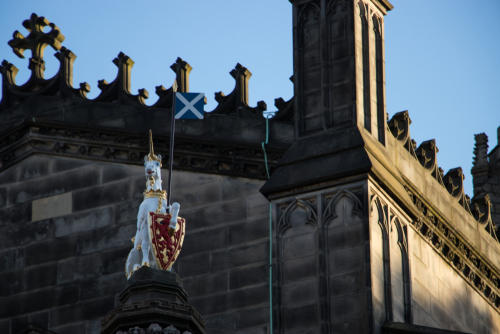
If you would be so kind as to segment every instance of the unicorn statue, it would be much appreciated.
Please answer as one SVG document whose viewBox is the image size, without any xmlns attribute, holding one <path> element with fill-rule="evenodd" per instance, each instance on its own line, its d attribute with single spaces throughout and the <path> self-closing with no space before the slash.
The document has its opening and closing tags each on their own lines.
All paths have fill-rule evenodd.
<svg viewBox="0 0 500 334">
<path fill-rule="evenodd" d="M 149 133 L 150 150 L 149 154 L 144 157 L 144 161 L 146 182 L 146 189 L 143 194 L 144 199 L 139 208 L 137 219 L 137 231 L 135 236 L 132 240 L 134 247 L 128 255 L 125 268 L 127 279 L 129 279 L 133 272 L 143 266 L 147 266 L 153 268 L 163 270 L 170 270 L 180 252 L 184 238 L 185 232 L 185 219 L 178 217 L 180 206 L 177 202 L 168 206 L 166 190 L 162 190 L 161 170 L 162 164 L 162 155 L 154 155 L 152 135 L 151 129 Z"/>
</svg>

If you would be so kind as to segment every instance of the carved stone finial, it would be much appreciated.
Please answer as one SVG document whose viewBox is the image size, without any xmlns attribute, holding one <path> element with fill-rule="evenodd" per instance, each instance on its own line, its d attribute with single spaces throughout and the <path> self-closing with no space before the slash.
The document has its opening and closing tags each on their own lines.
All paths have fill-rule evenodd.
<svg viewBox="0 0 500 334">
<path fill-rule="evenodd" d="M 61 48 L 61 44 L 65 38 L 55 24 L 51 23 L 44 17 L 38 17 L 34 12 L 29 19 L 22 22 L 23 26 L 29 31 L 29 35 L 25 37 L 18 31 L 16 30 L 13 35 L 13 39 L 7 43 L 13 48 L 13 52 L 20 58 L 24 58 L 24 51 L 27 49 L 31 50 L 32 56 L 29 61 L 29 67 L 36 76 L 43 79 L 43 73 L 45 69 L 43 58 L 45 48 L 50 45 L 56 51 Z M 45 26 L 49 26 L 53 29 L 47 33 L 42 30 Z"/>
<path fill-rule="evenodd" d="M 471 201 L 471 210 L 474 217 L 480 225 L 485 225 L 485 228 L 492 237 L 498 240 L 496 234 L 496 228 L 495 224 L 492 220 L 491 210 L 492 204 L 489 195 L 484 193 L 475 196 Z"/>
<path fill-rule="evenodd" d="M 220 104 L 208 115 L 236 115 L 243 118 L 256 117 L 263 117 L 263 111 L 267 110 L 267 104 L 263 101 L 259 101 L 256 107 L 253 108 L 249 106 L 249 93 L 248 82 L 252 74 L 247 68 L 238 63 L 230 73 L 230 74 L 235 80 L 235 88 L 227 97 L 221 92 L 215 93 L 215 99 Z"/>
<path fill-rule="evenodd" d="M 189 63 L 178 57 L 175 63 L 169 67 L 176 73 L 177 92 L 189 92 L 189 78 L 192 68 Z M 151 107 L 160 108 L 172 108 L 173 94 L 173 86 L 167 89 L 161 85 L 156 87 L 156 93 L 159 97 L 158 101 Z M 205 99 L 205 105 L 206 103 L 206 97 Z"/>
<path fill-rule="evenodd" d="M 389 128 L 394 137 L 400 142 L 402 143 L 405 148 L 409 151 L 411 155 L 417 158 L 414 149 L 414 145 L 412 145 L 412 140 L 410 136 L 410 129 L 411 119 L 409 118 L 409 114 L 408 110 L 396 113 L 388 123 Z"/>
<path fill-rule="evenodd" d="M 139 89 L 138 95 L 133 95 L 131 92 L 131 72 L 132 68 L 135 63 L 133 60 L 122 52 L 120 52 L 113 62 L 118 68 L 118 74 L 114 81 L 108 84 L 107 80 L 98 80 L 98 87 L 103 92 L 94 100 L 98 102 L 117 102 L 122 104 L 131 103 L 141 105 L 145 105 L 145 101 L 149 96 L 147 89 Z"/>
<path fill-rule="evenodd" d="M 278 111 L 271 120 L 276 121 L 292 121 L 296 118 L 294 118 L 295 110 L 294 106 L 295 102 L 294 95 L 290 100 L 286 101 L 284 101 L 284 99 L 280 97 L 280 98 L 275 99 L 275 105 L 278 110 Z M 290 77 L 290 81 L 294 82 L 294 77 L 293 75 Z"/>
<path fill-rule="evenodd" d="M 437 154 L 439 151 L 437 147 L 434 139 L 422 142 L 421 144 L 415 152 L 416 156 L 423 167 L 431 171 L 431 175 L 442 185 L 444 185 L 440 171 L 437 162 Z"/>
<path fill-rule="evenodd" d="M 454 168 L 449 170 L 443 179 L 444 184 L 449 193 L 454 197 L 458 199 L 458 201 L 470 214 L 471 212 L 469 206 L 469 202 L 466 197 L 464 190 L 463 182 L 465 178 L 461 167 L 457 167 L 459 168 Z"/>
<path fill-rule="evenodd" d="M 473 168 L 471 169 L 471 173 L 473 178 L 474 194 L 476 195 L 480 193 L 482 187 L 489 179 L 491 175 L 491 166 L 488 160 L 488 156 L 487 152 L 488 148 L 488 138 L 485 133 L 475 134 L 475 147 L 473 153 Z"/>
</svg>

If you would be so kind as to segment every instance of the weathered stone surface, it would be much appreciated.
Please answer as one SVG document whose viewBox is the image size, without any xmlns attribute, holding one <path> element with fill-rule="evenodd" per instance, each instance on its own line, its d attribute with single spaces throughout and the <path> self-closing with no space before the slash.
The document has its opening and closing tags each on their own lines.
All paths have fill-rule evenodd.
<svg viewBox="0 0 500 334">
<path fill-rule="evenodd" d="M 182 251 L 185 256 L 188 256 L 193 254 L 207 251 L 212 250 L 216 250 L 227 247 L 227 230 L 226 226 L 220 227 L 208 230 L 204 230 L 187 234 L 186 235 Z"/>
<path fill-rule="evenodd" d="M 95 253 L 94 255 L 82 256 L 75 259 L 71 259 L 62 261 L 59 261 L 58 268 L 58 276 L 57 278 L 58 284 L 79 280 L 83 278 L 94 277 L 98 276 L 100 273 L 100 268 L 99 255 Z"/>
<path fill-rule="evenodd" d="M 31 221 L 32 213 L 32 206 L 30 202 L 29 204 L 25 204 L 12 206 L 6 208 L 0 209 L 0 225 L 13 224 L 20 224 Z"/>
<path fill-rule="evenodd" d="M 285 326 L 285 330 L 291 329 L 299 327 L 305 327 L 317 324 L 319 317 L 319 309 L 317 304 L 313 304 L 291 308 L 286 308 L 284 316 Z"/>
<path fill-rule="evenodd" d="M 184 287 L 188 292 L 190 297 L 194 298 L 207 295 L 211 295 L 220 293 L 228 291 L 228 271 L 221 271 L 211 274 L 207 274 L 200 276 L 191 277 L 183 280 Z"/>
<path fill-rule="evenodd" d="M 0 273 L 7 272 L 24 268 L 25 264 L 25 252 L 23 248 L 14 249 L 0 252 Z"/>
<path fill-rule="evenodd" d="M 88 166 L 90 167 L 80 169 L 77 171 L 70 171 L 51 177 L 51 176 L 12 185 L 9 189 L 9 203 L 16 204 L 37 199 L 61 194 L 75 190 L 91 186 L 96 185 L 100 182 L 100 168 L 97 166 Z"/>
<path fill-rule="evenodd" d="M 113 308 L 115 304 L 115 300 L 114 296 L 110 296 L 102 298 L 86 301 L 73 305 L 63 306 L 50 311 L 50 321 L 51 327 L 57 327 L 68 324 L 73 322 L 84 321 L 97 318 L 101 318 Z"/>
<path fill-rule="evenodd" d="M 247 266 L 240 268 L 236 268 L 229 270 L 229 290 L 235 290 L 243 288 L 248 286 L 255 285 L 260 285 L 265 283 L 269 281 L 269 264 L 262 264 L 254 266 Z"/>
<path fill-rule="evenodd" d="M 3 248 L 19 247 L 36 242 L 46 240 L 54 235 L 54 224 L 52 219 L 29 223 L 13 224 L 3 229 L 3 233 L 0 237 L 2 241 Z"/>
<path fill-rule="evenodd" d="M 72 284 L 61 285 L 54 288 L 48 288 L 20 294 L 13 295 L 8 297 L 0 298 L 0 317 L 2 318 L 15 316 L 19 314 L 24 314 L 38 311 L 57 306 L 72 304 L 78 302 L 79 290 L 79 285 L 74 283 Z"/>
<path fill-rule="evenodd" d="M 126 285 L 126 281 L 125 272 L 123 271 L 121 272 L 116 272 L 113 274 L 87 278 L 81 280 L 80 286 L 81 286 L 80 300 L 86 300 L 99 298 L 105 296 L 114 296 L 120 293 L 124 289 Z"/>
<path fill-rule="evenodd" d="M 75 212 L 83 210 L 92 209 L 97 207 L 104 206 L 124 201 L 131 200 L 130 184 L 127 180 L 114 183 L 73 192 L 73 211 Z"/>
<path fill-rule="evenodd" d="M 212 260 L 211 267 L 212 271 L 232 268 L 244 265 L 266 261 L 269 257 L 269 243 L 260 243 L 251 245 L 227 249 L 228 250 L 217 251 L 212 253 Z"/>
<path fill-rule="evenodd" d="M 269 238 L 269 218 L 263 218 L 259 219 L 253 220 L 248 220 L 244 222 L 240 223 L 231 224 L 227 226 L 228 234 L 228 246 L 233 246 L 238 245 L 244 243 L 257 241 L 257 240 Z"/>
<path fill-rule="evenodd" d="M 57 262 L 47 264 L 28 268 L 16 271 L 12 271 L 0 274 L 0 280 L 2 283 L 0 286 L 0 297 L 7 296 L 36 289 L 43 288 L 57 284 Z"/>
<path fill-rule="evenodd" d="M 113 223 L 113 207 L 107 207 L 102 209 L 89 211 L 82 213 L 74 214 L 54 219 L 55 233 L 55 237 L 60 237 L 80 232 L 88 231 L 110 225 Z"/>
<path fill-rule="evenodd" d="M 80 241 L 79 236 L 67 238 L 55 239 L 38 243 L 25 247 L 26 259 L 26 266 L 36 265 L 41 263 L 59 260 L 79 255 L 80 253 Z"/>
</svg>

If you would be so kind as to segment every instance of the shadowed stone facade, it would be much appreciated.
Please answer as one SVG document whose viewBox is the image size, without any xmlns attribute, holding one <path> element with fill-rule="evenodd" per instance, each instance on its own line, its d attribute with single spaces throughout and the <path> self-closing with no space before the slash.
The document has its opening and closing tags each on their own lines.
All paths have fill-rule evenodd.
<svg viewBox="0 0 500 334">
<path fill-rule="evenodd" d="M 294 96 L 291 100 L 276 99 L 277 114 L 269 120 L 269 143 L 265 146 L 270 175 L 268 180 L 262 143 L 266 137 L 265 103 L 261 101 L 254 107 L 248 105 L 250 71 L 239 63 L 230 73 L 236 86 L 230 94 L 215 93 L 218 106 L 201 121 L 179 121 L 176 125 L 172 200 L 181 204 L 180 215 L 187 220 L 184 246 L 171 272 L 163 276 L 142 267 L 127 284 L 124 267 L 136 230 L 136 218 L 145 185 L 142 158 L 149 152 L 147 130 L 154 130 L 155 152 L 168 157 L 172 88 L 156 87 L 158 101 L 150 108 L 143 103 L 150 94 L 142 88 L 135 96 L 129 91 L 133 61 L 121 52 L 113 62 L 119 69 L 114 82 L 99 81 L 100 96 L 87 100 L 88 83 L 73 89 L 72 70 L 76 56 L 62 44 L 65 39 L 57 26 L 34 14 L 22 24 L 32 31 L 26 38 L 17 31 L 10 43 L 16 55 L 39 46 L 29 61 L 32 77 L 22 87 L 15 84 L 16 67 L 6 61 L 2 62 L 3 91 L 0 106 L 0 334 L 32 333 L 85 334 L 108 333 L 130 324 L 132 333 L 177 333 L 173 325 L 197 333 L 270 333 L 270 298 L 272 302 L 273 333 L 500 333 L 500 249 L 495 221 L 500 221 L 499 145 L 488 153 L 488 138 L 483 134 L 476 135 L 473 172 L 474 194 L 472 200 L 464 193 L 461 167 L 445 172 L 438 166 L 435 139 L 418 144 L 411 139 L 409 111 L 396 112 L 389 121 L 385 110 L 384 17 L 393 6 L 385 0 L 293 0 L 294 58 Z M 52 79 L 44 79 L 43 49 L 50 44 L 62 66 Z M 189 92 L 190 64 L 179 58 L 172 66 L 181 92 Z M 269 257 L 272 255 L 272 297 L 269 293 Z M 270 202 L 272 210 L 272 230 L 269 239 Z M 50 24 L 49 33 L 39 29 Z"/>
</svg>

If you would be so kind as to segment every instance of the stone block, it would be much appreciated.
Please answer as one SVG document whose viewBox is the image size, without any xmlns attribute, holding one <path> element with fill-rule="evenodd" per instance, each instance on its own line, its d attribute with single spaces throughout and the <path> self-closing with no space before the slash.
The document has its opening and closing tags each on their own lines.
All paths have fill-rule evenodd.
<svg viewBox="0 0 500 334">
<path fill-rule="evenodd" d="M 307 304 L 311 304 L 317 302 L 319 298 L 318 278 L 310 278 L 312 279 L 297 282 L 282 286 L 283 298 L 283 302 L 286 307 L 291 307 L 299 305 Z"/>
<path fill-rule="evenodd" d="M 98 276 L 100 273 L 100 263 L 99 254 L 92 254 L 94 255 L 82 256 L 78 257 L 74 259 L 59 261 L 57 278 L 58 284 L 79 280 L 85 278 Z"/>
<path fill-rule="evenodd" d="M 268 334 L 268 326 L 262 326 L 260 327 L 259 327 L 243 330 L 236 332 L 239 334 Z"/>
<path fill-rule="evenodd" d="M 52 261 L 56 261 L 79 255 L 80 253 L 79 236 L 65 238 L 55 239 L 34 244 L 26 247 L 26 266 L 30 266 Z"/>
<path fill-rule="evenodd" d="M 85 210 L 113 204 L 120 202 L 132 200 L 131 195 L 130 184 L 127 180 L 122 181 L 95 187 L 79 191 L 73 192 L 73 212 Z"/>
<path fill-rule="evenodd" d="M 47 175 L 49 171 L 50 158 L 38 155 L 34 155 L 20 162 L 8 169 L 0 173 L 0 185 L 5 184 L 18 182 L 40 177 Z"/>
<path fill-rule="evenodd" d="M 32 223 L 26 223 L 11 225 L 5 228 L 0 236 L 0 238 L 2 241 L 3 248 L 20 247 L 31 243 L 36 242 L 42 241 L 52 237 L 53 235 L 54 226 L 53 221 L 49 219 L 49 220 L 40 221 Z"/>
<path fill-rule="evenodd" d="M 205 174 L 192 172 L 180 171 L 174 169 L 172 177 L 172 189 L 178 191 L 185 188 L 190 188 L 202 185 L 207 183 L 220 182 L 222 177 L 218 175 Z M 163 175 L 164 180 L 167 180 L 168 174 L 168 170 L 166 170 Z"/>
<path fill-rule="evenodd" d="M 143 166 L 124 165 L 118 164 L 104 163 L 102 167 L 102 184 L 106 183 L 116 181 L 133 177 L 143 176 L 144 182 L 143 181 L 144 186 L 146 182 L 145 175 L 145 170 Z"/>
<path fill-rule="evenodd" d="M 56 157 L 51 157 L 50 173 L 57 173 L 69 170 L 86 166 L 93 164 L 95 164 L 95 162 L 84 160 L 68 158 Z"/>
<path fill-rule="evenodd" d="M 464 319 L 459 319 L 453 316 L 451 318 L 450 330 L 452 330 L 461 332 L 465 332 L 466 333 L 471 331 L 466 327 L 466 326 L 461 323 L 464 322 Z"/>
<path fill-rule="evenodd" d="M 366 327 L 367 319 L 363 317 L 363 318 L 352 319 L 350 320 L 346 320 L 338 322 L 332 322 L 330 325 L 330 334 L 340 334 L 363 333 L 367 333 Z"/>
<path fill-rule="evenodd" d="M 212 271 L 234 268 L 240 266 L 267 261 L 269 258 L 269 244 L 264 242 L 264 243 L 250 245 L 218 251 L 212 253 L 212 263 L 211 265 Z"/>
<path fill-rule="evenodd" d="M 261 218 L 261 219 L 245 221 L 245 222 L 233 224 L 227 226 L 228 232 L 228 246 L 233 246 L 262 239 L 269 239 L 269 218 Z"/>
<path fill-rule="evenodd" d="M 139 207 L 143 200 L 143 198 L 138 199 L 115 205 L 115 211 L 116 223 L 119 224 L 127 223 L 132 221 L 137 222 L 137 218 Z"/>
<path fill-rule="evenodd" d="M 113 207 L 106 207 L 106 208 L 74 214 L 54 219 L 55 231 L 55 236 L 60 237 L 79 232 L 92 230 L 95 229 L 110 225 L 113 223 Z"/>
<path fill-rule="evenodd" d="M 185 218 L 190 229 L 193 230 L 200 228 L 204 228 L 212 226 L 234 222 L 246 219 L 246 205 L 245 198 L 238 198 L 236 199 L 224 202 L 220 202 L 216 205 L 210 205 L 193 209 L 187 209 L 182 212 L 181 216 Z"/>
<path fill-rule="evenodd" d="M 184 208 L 190 208 L 203 205 L 206 205 L 220 201 L 220 183 L 219 179 L 209 183 L 206 183 L 192 187 L 174 188 L 172 190 L 172 201 L 177 202 L 181 205 L 181 209 Z"/>
<path fill-rule="evenodd" d="M 48 328 L 49 326 L 49 322 L 48 324 L 49 318 L 49 311 L 41 311 L 43 312 L 34 313 L 30 314 L 30 322 L 35 325 L 44 328 Z"/>
<path fill-rule="evenodd" d="M 133 243 L 130 241 L 130 245 L 119 248 L 101 252 L 100 255 L 100 262 L 102 273 L 102 275 L 112 274 L 117 272 L 124 273 L 124 268 L 127 257 L 129 253 L 133 247 Z"/>
<path fill-rule="evenodd" d="M 0 275 L 0 282 L 3 282 L 0 286 L 0 297 L 12 295 L 17 293 L 24 292 L 57 284 L 57 263 L 51 263 L 49 264 L 37 266 L 15 271 L 7 272 Z"/>
<path fill-rule="evenodd" d="M 103 318 L 109 311 L 113 309 L 115 305 L 115 301 L 114 297 L 111 296 L 89 301 L 85 301 L 74 305 L 69 305 L 51 310 L 50 319 L 51 328 L 55 328 L 64 325 L 80 321 L 85 321 L 97 318 Z"/>
<path fill-rule="evenodd" d="M 120 293 L 125 289 L 127 280 L 124 271 L 112 274 L 95 277 L 82 279 L 80 285 L 81 289 L 80 296 L 81 301 L 92 299 L 99 298 L 106 296 L 114 296 Z"/>
<path fill-rule="evenodd" d="M 413 306 L 413 312 L 414 324 L 418 325 L 431 327 L 440 328 L 440 325 L 426 312 L 422 309 L 418 303 L 414 303 Z"/>
<path fill-rule="evenodd" d="M 9 203 L 13 204 L 17 204 L 35 200 L 41 198 L 57 195 L 88 187 L 94 186 L 100 183 L 100 170 L 99 166 L 88 166 L 88 167 L 63 173 L 57 174 L 16 184 L 9 187 Z"/>
<path fill-rule="evenodd" d="M 221 184 L 222 199 L 225 200 L 234 199 L 235 195 L 245 197 L 250 195 L 259 194 L 259 190 L 263 185 L 265 181 L 257 180 L 252 180 L 244 178 L 234 177 L 222 177 Z"/>
<path fill-rule="evenodd" d="M 8 201 L 7 193 L 7 188 L 0 188 L 0 208 L 1 208 L 6 206 Z"/>
<path fill-rule="evenodd" d="M 318 261 L 317 256 L 310 256 L 283 262 L 283 284 L 287 284 L 291 282 L 300 281 L 304 280 L 317 275 L 318 269 Z"/>
<path fill-rule="evenodd" d="M 190 256 L 183 256 L 182 250 L 178 259 L 177 258 L 179 277 L 185 278 L 190 276 L 204 274 L 210 272 L 210 267 L 211 259 L 210 252 L 203 253 Z"/>
<path fill-rule="evenodd" d="M 203 316 L 206 322 L 205 330 L 209 333 L 233 333 L 237 330 L 238 314 L 235 312 L 231 312 L 233 313 L 221 314 L 206 317 Z"/>
<path fill-rule="evenodd" d="M 5 320 L 0 320 L 0 333 L 4 333 L 7 334 L 11 333 L 11 319 L 3 319 Z"/>
<path fill-rule="evenodd" d="M 334 297 L 343 295 L 348 294 L 354 294 L 362 292 L 364 288 L 361 275 L 361 271 L 352 272 L 335 275 L 329 277 L 329 288 L 330 296 Z"/>
<path fill-rule="evenodd" d="M 255 266 L 247 266 L 238 268 L 230 269 L 229 272 L 229 290 L 234 290 L 243 288 L 248 286 L 255 285 L 261 285 L 269 282 L 269 264 L 260 264 Z"/>
<path fill-rule="evenodd" d="M 452 290 L 445 285 L 443 281 L 439 280 L 439 297 L 437 300 L 443 305 L 445 305 L 450 314 L 454 316 L 458 319 L 463 323 L 464 315 L 464 305 L 457 297 L 452 291 Z"/>
<path fill-rule="evenodd" d="M 10 224 L 22 224 L 31 221 L 32 213 L 32 207 L 31 203 L 26 204 L 13 206 L 6 208 L 0 209 L 0 226 Z"/>
<path fill-rule="evenodd" d="M 79 284 L 70 284 L 68 285 L 58 286 L 10 296 L 8 297 L 0 298 L 0 318 L 4 318 L 38 311 L 50 308 L 74 303 L 78 302 L 79 296 Z M 68 307 L 74 307 L 72 305 Z"/>
<path fill-rule="evenodd" d="M 12 318 L 11 323 L 12 333 L 14 333 L 16 334 L 26 327 L 30 322 L 29 315 L 24 315 L 20 316 Z"/>
<path fill-rule="evenodd" d="M 350 272 L 358 270 L 362 270 L 364 268 L 365 260 L 364 245 L 359 247 L 347 248 L 335 251 L 329 252 L 329 270 L 330 275 L 346 272 Z"/>
<path fill-rule="evenodd" d="M 346 295 L 330 299 L 330 319 L 343 320 L 358 318 L 360 315 L 364 315 L 366 312 L 366 307 L 365 294 L 361 292 L 360 294 Z"/>
<path fill-rule="evenodd" d="M 334 228 L 328 229 L 328 246 L 329 250 L 333 250 L 352 247 L 360 246 L 364 244 L 363 233 L 363 224 L 357 224 L 355 225 L 350 225 Z"/>
<path fill-rule="evenodd" d="M 287 330 L 302 327 L 315 326 L 319 321 L 319 308 L 317 304 L 312 304 L 291 308 L 285 308 L 284 313 L 284 329 Z"/>
<path fill-rule="evenodd" d="M 228 291 L 228 271 L 221 271 L 211 274 L 206 274 L 201 276 L 191 277 L 183 280 L 183 285 L 189 296 L 192 298 L 220 293 Z"/>
<path fill-rule="evenodd" d="M 32 220 L 33 222 L 50 218 L 62 216 L 66 215 L 71 214 L 72 210 L 72 193 L 66 193 L 64 194 L 58 195 L 35 200 L 32 203 Z"/>
<path fill-rule="evenodd" d="M 239 311 L 238 324 L 237 326 L 238 330 L 265 325 L 267 325 L 270 323 L 269 319 L 270 315 L 269 310 L 269 306 L 263 306 L 265 307 L 260 307 L 248 309 L 244 309 Z M 260 330 L 260 326 L 259 328 L 255 330 Z"/>
<path fill-rule="evenodd" d="M 227 247 L 227 230 L 226 226 L 222 226 L 213 229 L 187 233 L 186 234 L 182 250 L 183 254 L 187 256 L 194 254 L 212 250 L 215 250 Z M 189 223 L 188 221 L 186 225 Z"/>
<path fill-rule="evenodd" d="M 310 256 L 317 253 L 317 246 L 316 233 L 308 233 L 310 234 L 300 235 L 294 236 L 282 239 L 283 245 L 283 259 L 286 261 L 302 257 Z"/>
<path fill-rule="evenodd" d="M 56 327 L 51 327 L 51 330 L 54 331 L 59 334 L 66 334 L 64 333 L 71 334 L 86 334 L 87 332 L 87 326 L 88 328 L 87 322 L 81 322 L 77 323 L 73 323 L 69 325 Z"/>
<path fill-rule="evenodd" d="M 405 309 L 404 302 L 397 296 L 393 293 L 392 297 L 392 301 L 393 307 L 392 305 L 393 313 L 393 317 L 395 322 L 400 322 L 404 323 L 405 321 Z"/>
<path fill-rule="evenodd" d="M 209 315 L 217 313 L 221 313 L 240 308 L 252 306 L 266 303 L 269 299 L 269 292 L 265 285 L 263 286 L 257 286 L 228 292 L 224 294 L 195 298 L 190 299 L 190 304 L 195 307 L 197 311 L 204 315 Z"/>
<path fill-rule="evenodd" d="M 131 245 L 131 240 L 136 234 L 137 228 L 135 223 L 126 225 L 122 225 L 118 227 L 110 226 L 105 227 L 80 234 L 81 242 L 81 254 L 89 254 L 117 247 L 125 247 Z"/>
<path fill-rule="evenodd" d="M 321 333 L 321 331 L 319 327 L 306 327 L 308 328 L 294 329 L 296 330 L 285 331 L 286 334 L 314 334 Z"/>
<path fill-rule="evenodd" d="M 412 295 L 414 302 L 418 303 L 423 310 L 428 313 L 431 313 L 431 303 L 430 299 L 431 295 L 430 293 L 423 284 L 419 282 L 419 280 L 414 279 L 412 282 Z"/>
<path fill-rule="evenodd" d="M 0 273 L 12 271 L 24 268 L 25 264 L 25 251 L 22 247 L 17 249 L 13 249 L 1 252 L 0 253 Z"/>
<path fill-rule="evenodd" d="M 265 216 L 269 217 L 270 209 L 270 204 L 266 197 L 259 193 L 258 194 L 247 196 L 247 218 L 252 218 Z"/>
</svg>

